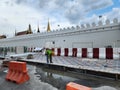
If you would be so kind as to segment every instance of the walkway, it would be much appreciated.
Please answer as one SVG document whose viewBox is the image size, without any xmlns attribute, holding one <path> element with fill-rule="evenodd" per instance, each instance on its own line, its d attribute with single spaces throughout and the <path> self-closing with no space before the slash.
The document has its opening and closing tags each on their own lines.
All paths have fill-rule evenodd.
<svg viewBox="0 0 120 90">
<path fill-rule="evenodd" d="M 63 66 L 70 67 L 84 69 L 97 71 L 110 73 L 119 74 L 120 74 L 120 60 L 111 60 L 95 59 L 85 58 L 73 57 L 57 56 L 53 56 L 53 63 L 50 64 Z M 46 56 L 41 54 L 35 54 L 34 57 L 34 59 L 23 59 L 23 61 L 35 62 L 40 63 L 46 63 Z"/>
</svg>

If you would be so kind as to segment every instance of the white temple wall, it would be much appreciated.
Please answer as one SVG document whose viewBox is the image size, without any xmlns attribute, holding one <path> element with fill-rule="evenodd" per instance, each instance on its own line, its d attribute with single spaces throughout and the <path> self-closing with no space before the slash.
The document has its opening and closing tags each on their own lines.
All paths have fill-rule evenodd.
<svg viewBox="0 0 120 90">
<path fill-rule="evenodd" d="M 102 32 L 90 33 L 75 35 L 65 36 L 57 37 L 53 37 L 49 38 L 51 37 L 48 38 L 46 35 L 46 38 L 41 39 L 41 38 L 26 39 L 14 41 L 13 39 L 13 41 L 9 41 L 1 43 L 0 44 L 2 46 L 24 46 L 39 47 L 44 47 L 45 43 L 48 42 L 52 42 L 54 43 L 54 47 L 66 48 L 64 47 L 71 48 L 75 47 L 77 48 L 81 48 L 88 47 L 86 48 L 99 47 L 103 47 L 111 45 L 113 47 L 120 47 L 120 42 L 119 44 L 120 40 L 119 42 L 120 38 L 120 30 L 116 30 L 114 31 L 110 31 Z"/>
<path fill-rule="evenodd" d="M 50 41 L 54 41 L 55 43 L 55 47 L 59 47 L 66 48 L 64 47 L 72 48 L 70 47 L 74 48 L 72 47 L 81 48 L 88 47 L 86 48 L 95 47 L 103 47 L 111 45 L 113 47 L 114 47 L 116 42 L 120 39 L 120 30 L 116 31 L 118 30 L 114 31 L 101 32 L 97 33 L 99 32 L 95 33 L 83 34 L 77 35 L 65 36 L 61 37 L 49 38 L 46 40 Z M 119 45 L 117 44 L 118 47 L 120 47 L 120 43 Z M 78 45 L 75 45 L 76 44 Z"/>
<path fill-rule="evenodd" d="M 103 26 L 98 26 L 86 28 L 76 28 L 72 27 L 71 29 L 63 29 L 63 30 L 47 32 L 35 34 L 26 35 L 18 36 L 12 38 L 2 39 L 0 41 L 0 46 L 3 47 L 14 47 L 19 46 L 36 47 L 45 47 L 45 46 L 47 42 L 51 42 L 53 48 L 100 48 L 108 46 L 116 47 L 120 47 L 120 24 L 118 23 L 119 24 L 115 24 Z"/>
</svg>

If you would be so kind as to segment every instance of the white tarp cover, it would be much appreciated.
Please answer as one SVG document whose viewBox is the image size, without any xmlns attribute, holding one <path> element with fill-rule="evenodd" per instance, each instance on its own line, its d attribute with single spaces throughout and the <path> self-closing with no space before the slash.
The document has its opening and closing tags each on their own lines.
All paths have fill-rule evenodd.
<svg viewBox="0 0 120 90">
<path fill-rule="evenodd" d="M 35 47 L 37 48 L 33 49 L 33 51 L 40 51 L 44 48 Z"/>
</svg>

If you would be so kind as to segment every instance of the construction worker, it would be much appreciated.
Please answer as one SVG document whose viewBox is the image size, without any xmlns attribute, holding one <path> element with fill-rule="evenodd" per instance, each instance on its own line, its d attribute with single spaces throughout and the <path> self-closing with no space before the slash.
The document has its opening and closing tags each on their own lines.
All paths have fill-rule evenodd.
<svg viewBox="0 0 120 90">
<path fill-rule="evenodd" d="M 45 53 L 47 61 L 47 63 L 50 63 L 48 62 L 53 63 L 52 60 L 52 50 L 48 48 L 47 48 Z"/>
</svg>

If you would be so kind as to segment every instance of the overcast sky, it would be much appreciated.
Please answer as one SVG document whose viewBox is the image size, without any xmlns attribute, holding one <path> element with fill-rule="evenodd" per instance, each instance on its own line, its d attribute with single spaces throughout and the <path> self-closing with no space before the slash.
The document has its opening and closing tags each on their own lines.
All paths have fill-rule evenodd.
<svg viewBox="0 0 120 90">
<path fill-rule="evenodd" d="M 68 27 L 74 25 L 80 25 L 80 24 L 96 22 L 99 20 L 99 16 L 102 16 L 102 20 L 117 18 L 120 20 L 120 0 L 0 0 L 0 35 L 4 34 L 10 37 L 14 35 L 16 29 L 17 32 L 26 30 L 28 28 L 28 24 L 31 24 L 33 32 L 35 33 L 38 26 L 38 24 L 41 32 L 46 31 L 46 28 L 48 20 L 48 17 L 51 25 L 51 29 L 54 30 L 59 28 Z"/>
</svg>

